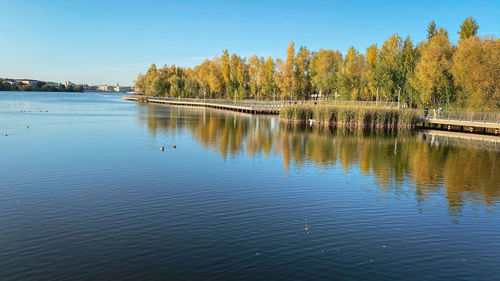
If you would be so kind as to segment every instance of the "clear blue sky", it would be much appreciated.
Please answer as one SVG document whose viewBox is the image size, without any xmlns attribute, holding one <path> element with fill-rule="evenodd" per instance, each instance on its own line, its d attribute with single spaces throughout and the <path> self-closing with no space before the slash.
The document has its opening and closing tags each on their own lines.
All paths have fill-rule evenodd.
<svg viewBox="0 0 500 281">
<path fill-rule="evenodd" d="M 425 39 L 427 24 L 432 20 L 449 31 L 451 40 L 456 42 L 458 38 L 456 33 L 465 17 L 473 16 L 480 26 L 479 34 L 500 37 L 500 1 L 447 1 L 281 1 L 119 1 L 94 0 L 82 1 L 61 0 L 52 1 L 0 0 L 0 77 L 17 78 L 29 78 L 53 81 L 70 81 L 92 84 L 114 84 L 131 85 L 139 72 L 144 72 L 152 62 L 160 66 L 166 63 L 190 67 L 221 53 L 224 48 L 245 56 L 254 54 L 284 58 L 288 43 L 293 40 L 297 46 L 307 46 L 310 50 L 325 49 L 338 49 L 344 53 L 352 45 L 364 52 L 365 48 L 374 42 L 380 44 L 391 34 L 397 32 L 402 36 L 410 35 L 415 42 Z"/>
</svg>

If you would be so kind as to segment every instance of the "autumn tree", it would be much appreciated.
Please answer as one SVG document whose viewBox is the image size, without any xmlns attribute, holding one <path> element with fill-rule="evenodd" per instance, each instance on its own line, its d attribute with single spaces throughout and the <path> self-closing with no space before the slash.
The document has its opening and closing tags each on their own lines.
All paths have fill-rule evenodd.
<svg viewBox="0 0 500 281">
<path fill-rule="evenodd" d="M 220 97 L 223 92 L 224 88 L 224 80 L 222 76 L 222 66 L 220 60 L 220 58 L 216 57 L 215 57 L 213 61 L 210 63 L 209 70 L 209 76 L 208 83 L 213 97 Z"/>
<path fill-rule="evenodd" d="M 264 96 L 267 98 L 275 97 L 276 85 L 275 81 L 274 80 L 275 68 L 275 64 L 271 56 L 269 56 L 266 61 L 262 68 L 263 68 L 263 72 L 264 76 L 262 79 L 263 79 L 263 88 Z"/>
<path fill-rule="evenodd" d="M 364 87 L 365 78 L 364 74 L 365 68 L 365 60 L 364 56 L 357 51 L 352 45 L 348 51 L 344 59 L 344 63 L 341 76 L 340 83 L 340 90 L 339 92 L 343 98 L 355 100 L 359 98 L 361 92 Z"/>
<path fill-rule="evenodd" d="M 453 48 L 449 40 L 446 30 L 441 28 L 436 35 L 428 42 L 422 46 L 421 57 L 415 68 L 414 78 L 411 79 L 411 84 L 419 93 L 420 100 L 419 103 L 423 105 L 440 104 L 450 104 L 454 99 L 452 77 L 450 71 L 452 63 Z"/>
<path fill-rule="evenodd" d="M 480 38 L 476 36 L 472 36 L 466 39 L 462 39 L 453 56 L 453 65 L 451 70 L 456 84 L 459 88 L 460 100 L 465 101 L 465 105 L 476 110 L 489 109 L 496 110 L 500 109 L 500 40 L 495 40 L 491 38 Z"/>
<path fill-rule="evenodd" d="M 285 91 L 284 96 L 285 99 L 291 98 L 296 99 L 295 90 L 296 85 L 295 66 L 295 56 L 294 43 L 290 41 L 287 51 L 287 56 L 285 64 L 284 75 L 284 84 L 285 88 L 283 90 Z"/>
<path fill-rule="evenodd" d="M 274 79 L 279 90 L 279 98 L 282 100 L 289 99 L 289 91 L 288 93 L 289 88 L 287 83 L 286 70 L 286 66 L 284 62 L 280 59 L 276 59 L 276 64 L 277 68 L 274 77 Z"/>
<path fill-rule="evenodd" d="M 143 94 L 145 94 L 146 88 L 147 87 L 146 76 L 142 74 L 139 74 L 134 84 L 134 87 L 137 92 Z M 8 85 L 10 85 L 9 83 Z"/>
<path fill-rule="evenodd" d="M 260 99 L 260 91 L 258 80 L 258 74 L 259 70 L 261 67 L 261 62 L 258 57 L 257 55 L 252 55 L 248 60 L 249 83 L 250 91 L 253 97 Z"/>
<path fill-rule="evenodd" d="M 160 88 L 161 84 L 161 82 L 158 78 L 158 73 L 156 65 L 153 63 L 146 73 L 145 78 L 146 76 L 146 85 L 144 94 L 149 96 L 153 96 L 158 95 L 162 92 Z M 154 88 L 153 87 L 153 83 L 155 83 Z"/>
<path fill-rule="evenodd" d="M 202 98 L 209 97 L 211 91 L 210 87 L 210 83 L 211 67 L 212 63 L 210 60 L 206 59 L 196 70 L 198 73 L 198 77 L 200 85 L 201 92 Z"/>
<path fill-rule="evenodd" d="M 380 100 L 381 96 L 387 101 L 401 101 L 403 105 L 448 105 L 457 104 L 476 109 L 499 109 L 499 57 L 500 41 L 495 38 L 478 38 L 476 34 L 479 27 L 473 17 L 464 19 L 459 31 L 460 39 L 456 48 L 449 40 L 446 30 L 437 27 L 434 21 L 430 22 L 427 28 L 427 40 L 416 44 L 408 36 L 404 40 L 397 34 L 392 35 L 379 47 L 373 44 L 367 48 L 365 54 L 358 52 L 352 45 L 344 57 L 339 51 L 321 49 L 314 53 L 303 46 L 295 53 L 294 42 L 289 43 L 285 60 L 259 57 L 255 55 L 248 58 L 223 50 L 222 56 L 208 59 L 191 69 L 173 65 L 158 68 L 153 63 L 144 74 L 139 74 L 134 84 L 137 93 L 154 96 L 224 98 L 242 99 L 246 98 L 263 99 L 308 99 L 317 92 L 319 96 L 327 97 L 333 93 L 340 93 L 343 99 L 358 100 Z M 28 85 L 20 85 L 21 89 L 29 89 Z M 6 84 L 1 83 L 3 90 Z M 41 89 L 47 89 L 47 84 Z"/>
<path fill-rule="evenodd" d="M 320 49 L 317 53 L 315 53 L 311 60 L 309 70 L 312 84 L 316 89 L 319 93 L 320 96 L 328 96 L 329 94 L 338 90 L 339 78 L 340 70 L 342 66 L 343 61 L 341 53 L 339 51 L 327 50 Z"/>
</svg>

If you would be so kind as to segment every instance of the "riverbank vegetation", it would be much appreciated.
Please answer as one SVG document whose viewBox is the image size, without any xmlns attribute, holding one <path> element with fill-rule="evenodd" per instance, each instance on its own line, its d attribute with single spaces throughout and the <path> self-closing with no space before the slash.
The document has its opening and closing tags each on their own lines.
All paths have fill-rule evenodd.
<svg viewBox="0 0 500 281">
<path fill-rule="evenodd" d="M 172 65 L 158 68 L 153 64 L 144 75 L 140 73 L 135 85 L 138 92 L 149 96 L 273 100 L 307 100 L 311 99 L 334 100 L 399 101 L 406 107 L 442 106 L 467 108 L 475 110 L 500 110 L 500 39 L 476 36 L 479 26 L 473 18 L 467 18 L 460 27 L 458 44 L 454 45 L 449 39 L 447 30 L 437 27 L 433 21 L 428 26 L 426 40 L 418 43 L 413 42 L 410 37 L 402 38 L 396 33 L 383 42 L 382 46 L 370 45 L 363 54 L 351 46 L 345 55 L 336 50 L 324 49 L 313 51 L 301 46 L 297 51 L 293 42 L 289 44 L 285 60 L 270 57 L 266 58 L 257 56 L 243 57 L 224 50 L 221 57 L 206 60 L 193 68 L 185 68 Z"/>
<path fill-rule="evenodd" d="M 39 81 L 34 85 L 25 84 L 21 82 L 18 82 L 14 84 L 4 81 L 0 80 L 0 91 L 33 91 L 56 92 L 83 92 L 83 86 L 81 85 L 74 86 L 72 85 L 65 86 L 64 84 L 60 84 L 57 86 L 48 85 L 48 84 L 42 81 Z"/>
<path fill-rule="evenodd" d="M 284 106 L 280 112 L 280 119 L 287 121 L 305 123 L 312 119 L 322 125 L 342 127 L 377 128 L 415 128 L 420 119 L 417 112 L 413 110 L 403 110 L 395 108 L 374 107 L 366 106 L 339 105 L 333 104 L 324 104 L 322 105 L 298 105 Z"/>
</svg>

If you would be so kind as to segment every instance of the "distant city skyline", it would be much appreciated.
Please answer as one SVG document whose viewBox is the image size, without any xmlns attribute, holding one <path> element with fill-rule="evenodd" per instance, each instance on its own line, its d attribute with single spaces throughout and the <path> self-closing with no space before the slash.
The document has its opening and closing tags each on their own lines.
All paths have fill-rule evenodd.
<svg viewBox="0 0 500 281">
<path fill-rule="evenodd" d="M 39 81 L 53 84 L 78 85 L 99 86 L 114 86 L 112 87 L 119 86 L 134 86 L 132 85 L 127 85 L 121 84 L 117 82 L 113 83 L 100 83 L 102 84 L 94 83 L 87 83 L 83 82 L 79 83 L 75 83 L 72 81 L 67 80 L 61 81 L 52 81 L 40 79 L 28 78 L 22 77 L 24 78 L 14 77 L 0 77 L 0 80 L 9 81 L 29 81 L 29 80 L 37 82 Z"/>
<path fill-rule="evenodd" d="M 131 85 L 139 73 L 144 73 L 152 62 L 160 67 L 164 64 L 191 67 L 200 63 L 205 59 L 221 55 L 223 48 L 246 57 L 253 54 L 284 58 L 289 41 L 294 41 L 297 46 L 307 46 L 310 50 L 335 49 L 345 53 L 351 44 L 362 53 L 370 44 L 377 43 L 379 47 L 390 35 L 397 32 L 402 37 L 409 35 L 416 42 L 425 40 L 427 24 L 433 19 L 439 27 L 447 28 L 451 40 L 456 43 L 458 39 L 457 31 L 464 18 L 471 16 L 475 18 L 480 26 L 479 35 L 490 35 L 499 36 L 498 16 L 500 12 L 500 1 L 421 1 L 411 4 L 400 1 L 350 1 L 346 3 L 338 1 L 318 1 L 314 2 L 284 1 L 242 3 L 234 1 L 191 1 L 182 3 L 165 1 L 88 1 L 76 3 L 65 1 L 3 1 L 0 15 L 0 78 L 23 78 L 57 82 L 71 81 L 78 84 L 101 85 Z"/>
</svg>

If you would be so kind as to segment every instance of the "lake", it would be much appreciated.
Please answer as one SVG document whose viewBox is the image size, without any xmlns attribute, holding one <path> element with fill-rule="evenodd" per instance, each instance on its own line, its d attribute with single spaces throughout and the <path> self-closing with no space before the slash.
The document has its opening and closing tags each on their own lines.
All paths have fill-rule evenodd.
<svg viewBox="0 0 500 281">
<path fill-rule="evenodd" d="M 125 102 L 117 94 L 75 93 L 0 92 L 0 280 L 7 280 L 300 280 L 494 280 L 500 277 L 500 140 L 455 138 L 442 132 L 412 131 L 387 132 L 332 129 L 321 127 L 295 126 L 280 123 L 277 116 L 258 116 L 201 108 L 175 107 Z"/>
</svg>

